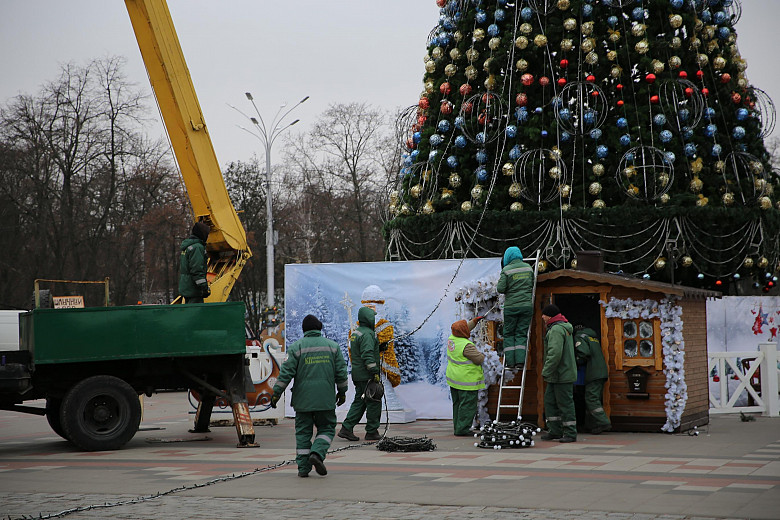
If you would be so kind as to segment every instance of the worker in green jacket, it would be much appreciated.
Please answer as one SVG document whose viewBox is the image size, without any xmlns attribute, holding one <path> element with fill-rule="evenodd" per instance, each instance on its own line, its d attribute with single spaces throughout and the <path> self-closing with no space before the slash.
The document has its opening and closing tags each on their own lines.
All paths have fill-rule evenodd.
<svg viewBox="0 0 780 520">
<path fill-rule="evenodd" d="M 339 437 L 352 441 L 360 440 L 353 432 L 353 428 L 362 419 L 364 412 L 366 416 L 366 431 L 365 440 L 380 440 L 378 432 L 381 415 L 381 402 L 367 399 L 365 395 L 366 387 L 371 380 L 381 384 L 380 375 L 380 349 L 378 340 L 375 333 L 375 311 L 368 307 L 361 307 L 358 312 L 358 327 L 352 334 L 350 338 L 350 354 L 352 366 L 352 379 L 355 386 L 355 396 L 347 415 L 338 434 Z"/>
<path fill-rule="evenodd" d="M 337 423 L 335 408 L 345 402 L 348 384 L 347 366 L 338 344 L 322 336 L 322 324 L 314 315 L 307 315 L 303 320 L 304 337 L 288 346 L 287 358 L 281 368 L 279 376 L 273 387 L 271 406 L 275 408 L 278 401 L 291 381 L 296 380 L 292 389 L 291 405 L 295 409 L 296 457 L 299 477 L 308 477 L 313 465 L 318 475 L 327 475 L 324 460 L 333 440 Z M 315 425 L 317 430 L 316 437 L 311 441 Z"/>
<path fill-rule="evenodd" d="M 547 384 L 544 395 L 544 407 L 548 432 L 542 436 L 542 440 L 558 440 L 562 442 L 575 442 L 577 437 L 576 418 L 573 396 L 573 387 L 577 374 L 577 368 L 574 349 L 573 332 L 573 327 L 561 313 L 557 306 L 551 304 L 546 306 L 542 311 L 542 319 L 546 327 L 546 334 L 544 340 L 544 359 L 542 373 L 542 377 Z"/>
<path fill-rule="evenodd" d="M 592 433 L 596 435 L 611 429 L 611 423 L 605 412 L 603 405 L 603 388 L 608 376 L 608 369 L 599 340 L 594 330 L 578 324 L 574 330 L 575 357 L 578 365 L 585 365 L 585 403 L 586 407 L 585 426 Z"/>
<path fill-rule="evenodd" d="M 528 332 L 533 314 L 533 302 L 534 270 L 529 264 L 525 263 L 520 248 L 512 246 L 506 250 L 503 257 L 501 274 L 497 286 L 497 292 L 505 294 L 503 314 L 503 347 L 505 366 L 510 367 L 521 366 L 525 361 L 527 348 Z"/>
<path fill-rule="evenodd" d="M 210 231 L 210 226 L 204 222 L 199 221 L 194 224 L 191 235 L 181 243 L 180 272 L 178 291 L 184 299 L 184 303 L 203 303 L 204 299 L 210 295 L 210 289 L 208 285 L 206 273 L 207 265 L 207 258 L 205 245 Z"/>
<path fill-rule="evenodd" d="M 478 391 L 485 388 L 484 374 L 482 364 L 485 357 L 470 340 L 470 332 L 483 317 L 476 317 L 470 321 L 460 320 L 452 324 L 451 329 L 452 333 L 449 337 L 447 344 L 447 358 L 446 379 L 450 388 L 453 408 L 453 420 L 454 436 L 471 436 L 471 429 L 478 406 Z"/>
</svg>

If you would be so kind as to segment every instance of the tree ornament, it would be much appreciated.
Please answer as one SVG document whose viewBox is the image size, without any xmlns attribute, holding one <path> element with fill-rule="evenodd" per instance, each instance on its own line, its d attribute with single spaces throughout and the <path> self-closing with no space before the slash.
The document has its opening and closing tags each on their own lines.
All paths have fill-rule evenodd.
<svg viewBox="0 0 780 520">
<path fill-rule="evenodd" d="M 451 173 L 448 180 L 450 186 L 454 188 L 460 187 L 461 183 L 461 178 L 458 173 Z"/>
<path fill-rule="evenodd" d="M 565 86 L 567 82 L 565 78 L 560 78 L 557 80 L 557 84 L 561 87 Z"/>
<path fill-rule="evenodd" d="M 653 104 L 658 104 L 660 100 L 658 95 L 653 95 L 652 97 L 651 95 L 650 102 Z"/>
<path fill-rule="evenodd" d="M 722 70 L 726 65 L 726 59 L 721 56 L 717 56 L 713 61 L 713 68 L 716 70 Z"/>
<path fill-rule="evenodd" d="M 493 90 L 496 88 L 497 82 L 495 77 L 496 76 L 492 74 L 484 81 L 484 85 L 487 90 Z"/>
<path fill-rule="evenodd" d="M 742 101 L 742 97 L 739 93 L 735 92 L 732 92 L 731 97 L 731 99 L 732 103 L 737 104 L 738 104 Z"/>
<path fill-rule="evenodd" d="M 622 100 L 618 100 L 616 104 L 619 107 L 623 107 L 624 103 L 624 101 Z"/>
<path fill-rule="evenodd" d="M 483 189 L 481 185 L 478 184 L 473 187 L 471 191 L 471 195 L 473 199 L 479 199 L 483 192 Z"/>
<path fill-rule="evenodd" d="M 445 82 L 441 84 L 439 88 L 441 93 L 446 96 L 450 94 L 452 89 L 450 83 L 446 82 Z"/>
<path fill-rule="evenodd" d="M 730 192 L 727 192 L 722 195 L 722 200 L 725 206 L 731 206 L 733 205 L 735 200 L 734 198 L 734 194 Z"/>
<path fill-rule="evenodd" d="M 592 206 L 593 208 L 598 209 L 602 209 L 606 207 L 606 203 L 601 199 L 597 199 L 593 201 Z"/>
<path fill-rule="evenodd" d="M 463 39 L 463 35 L 461 31 L 456 31 L 453 35 L 453 39 L 457 42 L 459 42 Z"/>
<path fill-rule="evenodd" d="M 691 181 L 689 186 L 691 191 L 694 193 L 700 193 L 703 187 L 703 181 L 696 176 L 694 176 L 694 177 Z"/>
<path fill-rule="evenodd" d="M 655 82 L 656 78 L 655 74 L 651 73 L 649 74 L 647 74 L 645 79 L 648 84 L 652 84 Z"/>
<path fill-rule="evenodd" d="M 457 47 L 452 49 L 451 49 L 449 54 L 451 59 L 454 61 L 456 61 L 460 59 L 462 55 L 459 49 Z"/>
<path fill-rule="evenodd" d="M 546 36 L 542 34 L 539 34 L 534 37 L 534 44 L 538 47 L 542 47 L 546 46 L 547 42 L 548 41 Z"/>
<path fill-rule="evenodd" d="M 702 194 L 698 194 L 698 198 L 696 201 L 696 206 L 701 207 L 705 207 L 708 203 L 708 198 L 703 196 Z"/>
<path fill-rule="evenodd" d="M 495 50 L 500 46 L 501 40 L 499 37 L 494 37 L 489 40 L 488 45 L 488 46 L 491 50 Z"/>
<path fill-rule="evenodd" d="M 573 269 L 577 269 L 578 263 L 576 258 L 575 258 L 570 261 L 570 267 Z"/>
<path fill-rule="evenodd" d="M 669 16 L 669 22 L 672 28 L 677 29 L 681 27 L 683 23 L 683 19 L 681 15 L 677 14 L 674 14 Z"/>
<path fill-rule="evenodd" d="M 525 59 L 521 59 L 516 62 L 516 67 L 518 71 L 523 72 L 528 69 L 528 63 Z"/>
<path fill-rule="evenodd" d="M 658 60 L 653 60 L 651 63 L 651 67 L 653 70 L 654 74 L 660 74 L 664 71 L 665 67 L 664 63 Z"/>
<path fill-rule="evenodd" d="M 471 47 L 466 52 L 466 57 L 469 62 L 473 62 L 477 60 L 479 57 L 479 53 L 475 48 Z"/>
<path fill-rule="evenodd" d="M 616 51 L 612 50 L 611 50 L 609 51 L 608 51 L 606 56 L 607 56 L 608 61 L 612 61 L 613 62 L 617 60 L 618 55 Z"/>
<path fill-rule="evenodd" d="M 461 85 L 459 89 L 459 93 L 463 96 L 467 96 L 471 94 L 472 90 L 472 87 L 467 83 L 465 83 Z"/>
<path fill-rule="evenodd" d="M 483 63 L 483 69 L 484 71 L 489 73 L 490 71 L 490 67 L 493 60 L 493 58 L 492 57 L 488 57 Z"/>
<path fill-rule="evenodd" d="M 595 196 L 602 192 L 602 185 L 598 182 L 594 182 L 590 184 L 589 188 L 589 192 L 590 194 Z"/>
<path fill-rule="evenodd" d="M 418 103 L 419 107 L 424 110 L 428 109 L 430 105 L 429 99 L 425 97 L 421 97 Z"/>
<path fill-rule="evenodd" d="M 435 211 L 434 210 L 433 204 L 431 200 L 427 200 L 429 201 L 426 201 L 422 209 L 422 213 L 425 214 L 431 214 Z"/>
<path fill-rule="evenodd" d="M 688 255 L 684 255 L 681 259 L 681 263 L 683 267 L 690 267 L 693 263 L 693 258 Z"/>
<path fill-rule="evenodd" d="M 561 68 L 567 68 L 569 64 L 569 60 L 564 58 L 560 60 L 560 64 Z"/>
<path fill-rule="evenodd" d="M 520 106 L 526 106 L 528 102 L 528 98 L 527 94 L 523 93 L 518 93 L 515 99 L 517 105 Z"/>
<path fill-rule="evenodd" d="M 570 6 L 570 0 L 558 0 L 557 3 L 557 8 L 562 11 L 568 10 Z"/>
<path fill-rule="evenodd" d="M 659 199 L 662 204 L 666 204 L 670 201 L 670 197 L 668 193 L 665 193 L 661 195 Z"/>
<path fill-rule="evenodd" d="M 668 62 L 670 67 L 673 69 L 675 69 L 679 68 L 682 64 L 681 58 L 680 57 L 675 55 L 675 56 L 670 57 Z M 687 78 L 687 73 L 684 72 L 686 71 L 681 71 L 679 77 L 683 78 Z"/>
<path fill-rule="evenodd" d="M 453 105 L 450 101 L 444 100 L 441 104 L 440 108 L 440 112 L 445 115 L 448 115 L 452 113 L 453 109 Z"/>
<path fill-rule="evenodd" d="M 537 268 L 539 273 L 540 272 L 544 272 L 548 269 L 548 264 L 547 260 L 543 259 L 541 259 L 538 264 Z"/>
<path fill-rule="evenodd" d="M 436 69 L 436 65 L 435 61 L 431 60 L 430 60 L 425 63 L 425 68 L 428 73 L 433 73 Z"/>
<path fill-rule="evenodd" d="M 561 42 L 560 47 L 563 52 L 568 52 L 572 50 L 574 46 L 573 40 L 569 39 L 562 39 Z"/>
<path fill-rule="evenodd" d="M 760 256 L 757 262 L 757 267 L 761 269 L 766 269 L 769 263 L 767 258 L 763 256 Z"/>
<path fill-rule="evenodd" d="M 657 271 L 663 270 L 665 268 L 667 261 L 665 257 L 659 257 L 654 261 L 654 266 Z"/>
<path fill-rule="evenodd" d="M 731 76 L 730 74 L 726 72 L 727 73 L 723 73 L 720 78 L 721 83 L 725 84 L 729 82 L 731 80 Z"/>
<path fill-rule="evenodd" d="M 696 59 L 697 62 L 699 66 L 703 68 L 707 66 L 709 62 L 709 58 L 707 54 L 697 54 Z"/>
<path fill-rule="evenodd" d="M 632 26 L 631 31 L 633 36 L 637 37 L 641 37 L 645 35 L 647 27 L 645 24 L 636 24 Z M 647 44 L 646 40 L 645 41 Z"/>
<path fill-rule="evenodd" d="M 471 211 L 472 207 L 472 203 L 469 201 L 464 201 L 461 205 L 461 211 L 463 212 L 467 212 Z"/>
<path fill-rule="evenodd" d="M 572 18 L 568 18 L 564 20 L 563 25 L 564 29 L 568 31 L 572 31 L 576 29 L 577 27 L 577 23 L 576 19 Z"/>
<path fill-rule="evenodd" d="M 476 41 L 482 41 L 485 37 L 486 34 L 484 29 L 480 28 L 477 28 L 473 33 L 473 39 Z"/>
<path fill-rule="evenodd" d="M 581 25 L 581 31 L 582 35 L 587 36 L 589 36 L 593 34 L 594 26 L 595 26 L 594 22 L 590 21 L 586 22 Z"/>
<path fill-rule="evenodd" d="M 622 68 L 619 66 L 613 66 L 610 71 L 610 75 L 611 77 L 616 79 L 620 77 L 622 73 Z"/>
<path fill-rule="evenodd" d="M 621 32 L 618 30 L 608 29 L 608 37 L 609 41 L 613 43 L 617 43 L 621 38 Z"/>
<path fill-rule="evenodd" d="M 433 92 L 435 88 L 434 83 L 431 81 L 427 81 L 424 86 L 424 91 L 429 94 Z"/>
<path fill-rule="evenodd" d="M 595 46 L 595 40 L 592 38 L 588 38 L 584 40 L 583 40 L 581 44 L 581 48 L 585 53 L 592 51 Z"/>
<path fill-rule="evenodd" d="M 502 171 L 503 175 L 508 176 L 512 176 L 515 172 L 515 168 L 514 164 L 507 162 L 502 167 Z"/>
<path fill-rule="evenodd" d="M 530 73 L 526 73 L 521 76 L 521 83 L 525 86 L 529 86 L 533 84 L 534 80 L 534 76 Z"/>
<path fill-rule="evenodd" d="M 517 182 L 513 182 L 510 186 L 508 192 L 511 197 L 515 198 L 519 198 L 521 194 L 522 190 L 521 184 Z"/>
<path fill-rule="evenodd" d="M 562 198 L 567 198 L 570 196 L 571 192 L 571 188 L 568 184 L 564 184 L 559 187 L 559 192 Z"/>
<path fill-rule="evenodd" d="M 523 210 L 523 206 L 521 202 L 518 201 L 514 202 L 510 205 L 510 211 L 516 212 L 521 211 Z"/>
<path fill-rule="evenodd" d="M 519 36 L 515 41 L 515 45 L 517 48 L 522 50 L 527 48 L 529 41 L 527 37 L 525 36 Z"/>
<path fill-rule="evenodd" d="M 410 215 L 412 212 L 412 210 L 409 204 L 404 203 L 401 208 L 401 214 L 406 215 Z"/>
<path fill-rule="evenodd" d="M 540 86 L 545 87 L 549 85 L 550 81 L 549 77 L 543 76 L 539 78 L 538 82 Z"/>
<path fill-rule="evenodd" d="M 478 75 L 479 74 L 477 70 L 474 66 L 470 65 L 468 66 L 467 66 L 464 72 L 467 79 L 470 80 L 475 80 Z"/>
<path fill-rule="evenodd" d="M 586 81 L 593 83 L 596 79 L 594 75 L 589 75 L 586 77 Z"/>
<path fill-rule="evenodd" d="M 768 210 L 772 208 L 772 202 L 769 196 L 763 196 L 758 199 L 759 207 L 763 210 Z"/>
</svg>

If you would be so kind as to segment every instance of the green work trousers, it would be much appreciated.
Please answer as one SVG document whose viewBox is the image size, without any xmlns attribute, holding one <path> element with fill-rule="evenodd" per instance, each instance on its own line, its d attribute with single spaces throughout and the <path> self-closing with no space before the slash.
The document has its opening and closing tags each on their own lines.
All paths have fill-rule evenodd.
<svg viewBox="0 0 780 520">
<path fill-rule="evenodd" d="M 335 410 L 330 410 L 303 412 L 296 410 L 295 422 L 296 450 L 296 460 L 299 472 L 307 473 L 312 469 L 309 460 L 309 456 L 312 452 L 316 453 L 324 460 L 334 437 L 337 422 Z M 317 432 L 313 442 L 314 426 Z"/>
<path fill-rule="evenodd" d="M 599 379 L 590 382 L 585 385 L 585 400 L 586 408 L 585 425 L 588 430 L 595 428 L 603 428 L 611 426 L 611 423 L 605 412 L 602 401 L 603 389 L 606 379 Z"/>
<path fill-rule="evenodd" d="M 505 366 L 510 367 L 521 365 L 525 362 L 529 327 L 533 316 L 533 306 L 529 304 L 525 306 L 506 308 L 504 310 L 503 338 L 504 336 L 503 349 L 505 360 Z"/>
<path fill-rule="evenodd" d="M 352 432 L 354 427 L 361 419 L 365 412 L 366 418 L 366 433 L 373 433 L 377 432 L 380 425 L 382 402 L 367 401 L 363 397 L 368 381 L 353 381 L 355 388 L 355 397 L 351 405 L 347 415 L 342 424 L 342 428 Z"/>
<path fill-rule="evenodd" d="M 548 430 L 551 435 L 570 437 L 576 439 L 577 435 L 576 422 L 576 416 L 573 395 L 573 383 L 547 383 L 544 395 L 544 408 Z"/>
<path fill-rule="evenodd" d="M 471 435 L 470 428 L 472 427 L 474 418 L 477 412 L 478 398 L 478 390 L 463 390 L 450 387 L 453 410 L 453 420 L 454 434 L 460 436 Z"/>
</svg>

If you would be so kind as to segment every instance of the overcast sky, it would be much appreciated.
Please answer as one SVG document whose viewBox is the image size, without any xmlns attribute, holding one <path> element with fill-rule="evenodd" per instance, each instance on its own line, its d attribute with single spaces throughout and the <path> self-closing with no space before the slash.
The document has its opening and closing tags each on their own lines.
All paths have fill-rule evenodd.
<svg viewBox="0 0 780 520">
<path fill-rule="evenodd" d="M 271 119 L 282 102 L 293 104 L 308 94 L 311 98 L 290 115 L 301 120 L 294 130 L 304 130 L 332 103 L 365 102 L 388 110 L 415 104 L 422 87 L 427 36 L 437 22 L 439 10 L 434 0 L 334 0 L 269 1 L 265 0 L 167 0 L 220 164 L 250 159 L 255 152 L 262 161 L 261 143 L 237 127 L 247 122 L 227 104 L 233 104 L 248 113 L 253 110 L 243 93 L 251 90 L 264 118 Z M 20 93 L 36 94 L 42 84 L 59 76 L 60 65 L 69 62 L 82 65 L 95 58 L 120 54 L 127 59 L 126 76 L 150 93 L 147 78 L 125 6 L 122 0 L 0 0 L 0 103 Z M 780 11 L 780 0 L 742 0 L 743 16 L 737 26 L 739 48 L 748 62 L 748 78 L 753 85 L 765 91 L 780 104 L 780 68 L 777 63 Z M 282 151 L 278 143 L 273 151 Z M 780 136 L 780 128 L 772 136 Z"/>
</svg>

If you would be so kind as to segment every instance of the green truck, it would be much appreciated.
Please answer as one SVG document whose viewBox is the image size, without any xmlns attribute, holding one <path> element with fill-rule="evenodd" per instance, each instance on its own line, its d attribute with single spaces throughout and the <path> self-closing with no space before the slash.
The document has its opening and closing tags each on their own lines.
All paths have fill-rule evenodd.
<svg viewBox="0 0 780 520">
<path fill-rule="evenodd" d="M 181 305 L 162 305 L 68 309 L 37 309 L 19 315 L 20 349 L 0 351 L 0 409 L 44 415 L 55 432 L 82 449 L 92 451 L 119 449 L 136 434 L 141 420 L 141 393 L 149 396 L 160 390 L 196 390 L 202 397 L 192 432 L 207 431 L 214 401 L 218 396 L 225 399 L 232 405 L 240 446 L 254 446 L 254 432 L 246 400 L 246 380 L 244 304 L 240 302 Z M 38 399 L 46 399 L 45 408 L 23 404 Z"/>
</svg>

